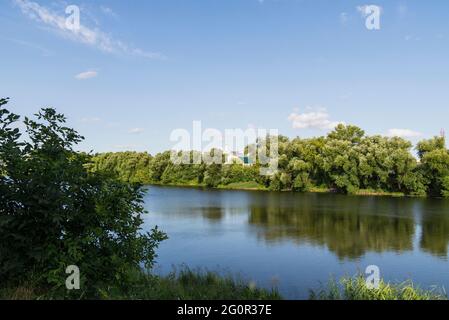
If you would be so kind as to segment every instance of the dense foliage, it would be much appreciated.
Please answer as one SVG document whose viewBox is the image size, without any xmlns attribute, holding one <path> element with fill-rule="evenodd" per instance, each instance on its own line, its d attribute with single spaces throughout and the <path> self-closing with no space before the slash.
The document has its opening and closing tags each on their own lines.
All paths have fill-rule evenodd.
<svg viewBox="0 0 449 320">
<path fill-rule="evenodd" d="M 175 185 L 195 185 L 211 187 L 220 187 L 244 185 L 251 181 L 259 187 L 274 190 L 290 190 L 304 192 L 318 189 L 350 194 L 359 193 L 397 193 L 409 195 L 440 197 L 449 197 L 449 152 L 446 147 L 444 137 L 438 137 L 422 141 L 416 147 L 418 158 L 413 155 L 411 142 L 398 137 L 368 136 L 359 127 L 339 125 L 328 136 L 306 139 L 296 138 L 291 140 L 284 136 L 279 136 L 279 169 L 276 175 L 270 177 L 260 176 L 259 171 L 260 165 L 256 158 L 255 165 L 247 166 L 240 163 L 204 165 L 204 163 L 188 165 L 184 164 L 176 164 L 170 161 L 170 152 L 159 153 L 152 158 L 146 154 L 146 161 L 135 161 L 136 155 L 132 153 L 106 154 L 98 155 L 94 160 L 99 168 L 109 168 L 125 181 L 138 181 L 144 183 Z M 142 164 L 137 171 L 135 162 Z"/>
<path fill-rule="evenodd" d="M 155 248 L 166 236 L 155 228 L 151 233 L 142 233 L 140 227 L 143 222 L 141 215 L 144 211 L 142 205 L 142 190 L 140 186 L 121 182 L 98 171 L 90 173 L 87 168 L 91 162 L 91 156 L 73 151 L 73 147 L 83 139 L 77 132 L 64 126 L 65 117 L 50 108 L 42 109 L 36 116 L 35 120 L 24 117 L 25 136 L 21 131 L 20 117 L 3 108 L 8 99 L 0 99 L 0 284 L 10 286 L 19 285 L 28 281 L 42 290 L 49 289 L 60 297 L 65 295 L 66 266 L 73 265 L 79 266 L 81 278 L 81 290 L 71 291 L 72 297 L 97 297 L 112 287 L 125 289 L 132 282 L 130 270 L 139 269 L 142 262 L 151 268 L 155 255 Z"/>
<path fill-rule="evenodd" d="M 99 154 L 95 156 L 95 162 L 90 167 L 91 170 L 95 172 L 107 172 L 113 175 L 121 181 L 133 183 L 141 183 L 146 184 L 151 182 L 149 170 L 148 169 L 151 162 L 152 158 L 148 153 L 128 152 L 110 153 Z"/>
</svg>

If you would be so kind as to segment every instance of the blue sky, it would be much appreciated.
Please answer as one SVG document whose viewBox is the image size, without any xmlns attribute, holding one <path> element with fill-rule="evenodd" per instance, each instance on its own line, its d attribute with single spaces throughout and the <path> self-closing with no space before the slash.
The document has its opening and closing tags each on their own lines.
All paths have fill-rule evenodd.
<svg viewBox="0 0 449 320">
<path fill-rule="evenodd" d="M 441 128 L 449 129 L 449 1 L 397 1 L 263 0 L 154 0 L 112 1 L 4 0 L 0 4 L 0 58 L 1 63 L 0 96 L 11 96 L 10 108 L 18 113 L 30 115 L 40 107 L 51 106 L 69 116 L 69 123 L 87 137 L 80 149 L 97 151 L 143 150 L 155 153 L 169 148 L 174 144 L 168 140 L 173 129 L 180 128 L 191 130 L 194 119 L 202 121 L 203 126 L 220 129 L 256 127 L 278 129 L 283 135 L 306 137 L 325 134 L 334 123 L 341 122 L 361 126 L 370 134 L 399 134 L 414 141 L 439 134 Z M 382 7 L 381 30 L 368 30 L 359 8 L 368 4 Z M 58 22 L 66 18 L 65 9 L 69 5 L 79 5 L 82 31 L 75 35 Z"/>
</svg>

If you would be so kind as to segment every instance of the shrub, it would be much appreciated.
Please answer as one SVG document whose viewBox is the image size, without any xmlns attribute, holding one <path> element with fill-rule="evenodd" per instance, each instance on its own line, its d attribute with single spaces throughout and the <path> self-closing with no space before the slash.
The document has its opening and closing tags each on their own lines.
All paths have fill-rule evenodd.
<svg viewBox="0 0 449 320">
<path fill-rule="evenodd" d="M 60 296 L 65 293 L 66 266 L 73 265 L 79 266 L 81 277 L 81 290 L 75 290 L 71 295 L 87 297 L 97 297 L 104 286 L 120 286 L 125 289 L 131 282 L 129 269 L 138 269 L 142 262 L 148 267 L 152 266 L 155 256 L 155 249 L 166 236 L 156 228 L 149 233 L 141 233 L 143 208 L 142 201 L 143 192 L 140 186 L 123 183 L 101 173 L 88 173 L 87 168 L 91 160 L 90 155 L 76 152 L 72 148 L 83 139 L 75 130 L 65 127 L 65 117 L 50 108 L 42 109 L 36 116 L 36 120 L 25 118 L 24 123 L 28 137 L 23 138 L 19 129 L 15 127 L 20 118 L 2 107 L 9 101 L 3 98 L 0 102 L 0 283 L 14 286 L 29 281 L 41 288 L 50 288 Z"/>
</svg>

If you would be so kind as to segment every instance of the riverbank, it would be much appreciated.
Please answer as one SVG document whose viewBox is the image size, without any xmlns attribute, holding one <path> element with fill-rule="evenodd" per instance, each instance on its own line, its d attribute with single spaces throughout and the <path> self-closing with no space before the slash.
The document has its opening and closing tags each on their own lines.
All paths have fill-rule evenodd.
<svg viewBox="0 0 449 320">
<path fill-rule="evenodd" d="M 424 300 L 448 300 L 446 292 L 442 289 L 436 288 L 425 290 L 420 288 L 414 284 L 411 280 L 400 283 L 390 283 L 380 280 L 377 288 L 368 288 L 366 280 L 362 275 L 352 277 L 342 277 L 338 283 L 334 280 L 329 281 L 328 285 L 316 291 L 311 290 L 310 300 L 378 300 L 386 300 L 390 301 L 397 300 L 405 301 Z"/>
<path fill-rule="evenodd" d="M 84 296 L 82 287 L 76 300 L 213 300 L 283 300 L 276 288 L 269 290 L 257 287 L 255 283 L 245 281 L 230 275 L 222 276 L 212 272 L 193 271 L 187 268 L 183 268 L 178 272 L 174 271 L 168 275 L 163 277 L 140 272 L 134 275 L 134 284 L 126 289 L 114 287 L 106 287 L 100 290 L 101 295 L 93 297 Z M 378 287 L 371 289 L 367 287 L 365 278 L 361 276 L 341 278 L 339 282 L 332 280 L 324 287 L 317 290 L 310 290 L 309 300 L 448 300 L 445 290 L 435 289 L 425 290 L 418 287 L 411 281 L 400 283 L 387 283 L 381 280 Z M 37 289 L 31 285 L 25 285 L 13 288 L 0 288 L 0 300 L 49 300 L 74 299 L 57 291 Z"/>
<path fill-rule="evenodd" d="M 172 183 L 168 184 L 154 183 L 148 184 L 150 185 L 166 187 L 196 188 L 199 189 L 222 190 L 259 191 L 267 192 L 274 191 L 254 181 L 250 182 L 241 182 L 233 183 L 226 185 L 219 185 L 216 187 L 208 187 L 204 184 L 199 184 L 195 182 L 187 183 Z M 390 192 L 381 190 L 365 189 L 361 189 L 349 195 L 358 196 L 366 196 L 389 197 L 418 197 L 414 196 L 406 195 L 400 192 Z M 302 192 L 296 191 L 289 189 L 285 189 L 277 192 L 317 193 L 330 194 L 336 194 L 336 192 L 328 188 L 322 187 L 311 187 L 308 191 Z"/>
<path fill-rule="evenodd" d="M 97 296 L 86 296 L 82 283 L 80 290 L 75 290 L 70 293 L 63 288 L 57 289 L 38 289 L 30 282 L 21 286 L 9 288 L 0 288 L 0 300 L 57 300 L 64 299 L 87 300 L 281 300 L 281 296 L 275 288 L 270 290 L 259 288 L 255 284 L 231 275 L 221 276 L 216 273 L 207 271 L 194 271 L 184 267 L 180 270 L 171 272 L 168 276 L 159 276 L 141 272 L 131 272 L 132 283 L 123 288 L 106 285 L 98 290 L 101 294 Z"/>
</svg>

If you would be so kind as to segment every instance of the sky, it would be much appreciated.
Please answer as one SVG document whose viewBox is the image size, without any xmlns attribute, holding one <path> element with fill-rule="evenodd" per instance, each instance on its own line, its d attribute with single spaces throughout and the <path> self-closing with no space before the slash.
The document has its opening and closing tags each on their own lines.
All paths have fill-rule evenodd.
<svg viewBox="0 0 449 320">
<path fill-rule="evenodd" d="M 0 58 L 1 64 L 0 97 L 10 97 L 9 110 L 24 115 L 31 115 L 43 107 L 53 107 L 68 117 L 68 123 L 87 138 L 78 149 L 97 152 L 133 150 L 155 153 L 172 148 L 171 131 L 181 128 L 192 132 L 192 121 L 201 121 L 203 128 L 215 128 L 219 130 L 255 128 L 276 129 L 282 134 L 291 137 L 307 137 L 324 135 L 339 123 L 361 126 L 368 134 L 399 135 L 414 142 L 437 135 L 445 127 L 449 133 L 449 2 L 437 0 L 340 1 L 320 0 L 148 0 L 118 1 L 0 0 Z M 381 8 L 380 30 L 369 30 L 366 25 L 365 5 L 375 5 Z M 73 11 L 65 12 L 70 4 L 80 8 L 80 27 L 76 32 L 64 23 Z"/>
</svg>

